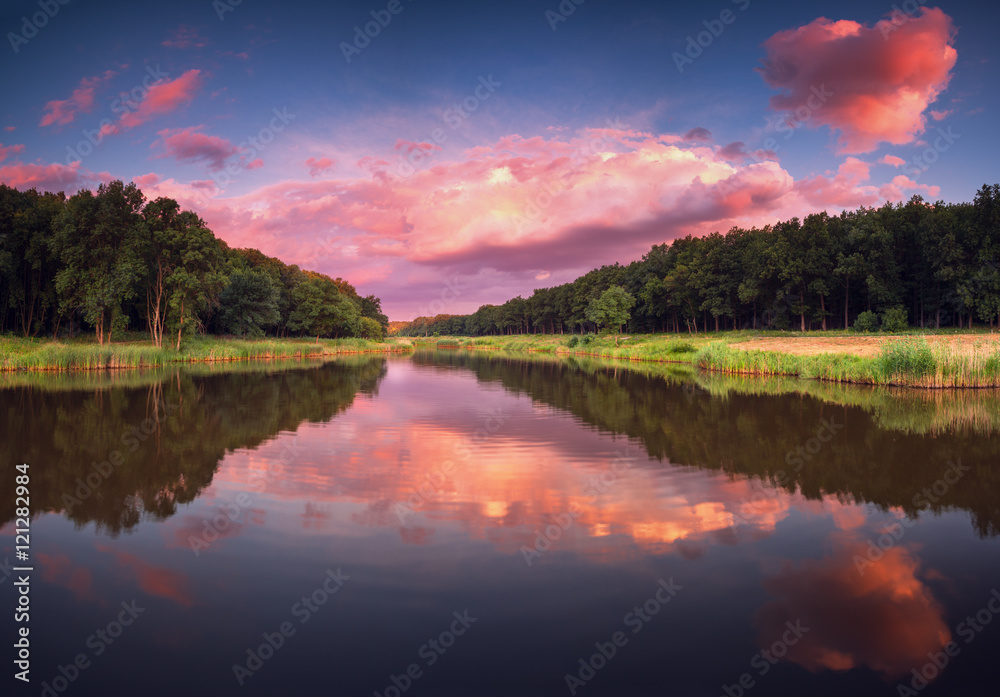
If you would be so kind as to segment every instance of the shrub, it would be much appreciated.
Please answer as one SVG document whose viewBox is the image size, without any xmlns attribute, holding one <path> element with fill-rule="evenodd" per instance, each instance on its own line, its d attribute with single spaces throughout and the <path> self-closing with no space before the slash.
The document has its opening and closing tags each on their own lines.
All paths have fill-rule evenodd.
<svg viewBox="0 0 1000 697">
<path fill-rule="evenodd" d="M 888 342 L 882 346 L 881 352 L 877 359 L 877 364 L 883 378 L 887 380 L 894 376 L 913 377 L 923 377 L 935 371 L 936 362 L 932 351 L 926 340 L 921 338 L 920 340 L 907 339 Z"/>
<path fill-rule="evenodd" d="M 899 333 L 904 331 L 908 328 L 907 313 L 906 309 L 902 306 L 896 306 L 885 311 L 882 318 L 882 331 L 890 333 Z"/>
<path fill-rule="evenodd" d="M 591 344 L 594 340 L 594 336 L 589 334 L 584 336 L 581 340 L 581 344 L 586 346 L 587 345 Z"/>
<path fill-rule="evenodd" d="M 691 342 L 680 339 L 670 339 L 666 345 L 666 352 L 672 354 L 681 354 L 692 353 L 696 351 L 696 347 Z"/>
<path fill-rule="evenodd" d="M 572 348 L 576 347 L 579 342 L 579 341 L 578 337 L 574 336 L 572 336 L 568 341 L 566 345 L 568 346 L 566 347 Z"/>
<path fill-rule="evenodd" d="M 859 314 L 854 324 L 854 330 L 858 332 L 873 332 L 878 330 L 878 319 L 876 314 L 870 311 L 866 311 Z"/>
</svg>

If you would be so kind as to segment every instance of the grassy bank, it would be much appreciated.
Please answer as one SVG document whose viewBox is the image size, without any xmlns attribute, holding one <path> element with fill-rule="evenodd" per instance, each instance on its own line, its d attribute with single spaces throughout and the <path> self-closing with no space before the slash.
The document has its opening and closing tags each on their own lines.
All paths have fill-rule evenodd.
<svg viewBox="0 0 1000 697">
<path fill-rule="evenodd" d="M 102 346 L 90 340 L 57 341 L 14 338 L 0 338 L 0 371 L 52 371 L 148 368 L 187 363 L 304 358 L 316 358 L 349 354 L 402 351 L 411 349 L 407 339 L 389 339 L 383 343 L 361 339 L 316 340 L 300 339 L 279 339 L 245 340 L 210 337 L 199 337 L 187 343 L 178 351 L 171 348 L 157 348 L 148 341 L 124 341 Z"/>
<path fill-rule="evenodd" d="M 526 335 L 499 337 L 413 339 L 415 345 L 457 349 L 480 349 L 578 355 L 641 361 L 663 361 L 692 363 L 700 369 L 730 374 L 784 376 L 856 384 L 934 388 L 1000 387 L 1000 336 L 983 333 L 974 337 L 974 343 L 962 347 L 944 342 L 928 343 L 927 336 L 948 338 L 959 336 L 957 332 L 926 332 L 887 337 L 870 356 L 841 352 L 821 352 L 803 356 L 794 352 L 794 342 L 829 338 L 859 338 L 852 331 L 799 334 L 784 332 L 732 332 L 686 335 L 642 335 L 619 339 L 617 347 L 613 337 L 550 335 Z M 732 347 L 759 338 L 788 339 L 789 351 L 770 351 Z"/>
<path fill-rule="evenodd" d="M 771 351 L 736 349 L 722 342 L 713 342 L 704 346 L 695 354 L 693 362 L 701 369 L 733 374 L 760 375 L 779 375 L 846 383 L 931 388 L 969 388 L 1000 387 L 1000 341 L 984 339 L 969 351 L 962 351 L 946 345 L 931 346 L 923 337 L 908 337 L 885 342 L 876 356 L 865 357 L 841 353 L 821 353 L 813 355 L 800 355 Z"/>
</svg>

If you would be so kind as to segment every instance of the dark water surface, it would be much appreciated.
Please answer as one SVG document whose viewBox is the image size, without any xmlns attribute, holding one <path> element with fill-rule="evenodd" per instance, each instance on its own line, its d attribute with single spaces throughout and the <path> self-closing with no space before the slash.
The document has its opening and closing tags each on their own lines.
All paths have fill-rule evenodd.
<svg viewBox="0 0 1000 697">
<path fill-rule="evenodd" d="M 419 353 L 400 357 L 356 357 L 324 363 L 82 376 L 4 376 L 0 389 L 0 596 L 5 694 L 128 695 L 691 695 L 995 695 L 1000 631 L 1000 466 L 996 393 L 907 393 L 793 382 L 738 380 L 678 373 L 678 369 L 462 352 Z M 31 689 L 13 679 L 14 603 L 15 465 L 28 462 L 31 494 Z"/>
</svg>

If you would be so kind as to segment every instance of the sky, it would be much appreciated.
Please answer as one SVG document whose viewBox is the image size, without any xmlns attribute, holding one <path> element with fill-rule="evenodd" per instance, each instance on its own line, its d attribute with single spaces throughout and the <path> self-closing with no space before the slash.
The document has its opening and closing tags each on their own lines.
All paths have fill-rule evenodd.
<svg viewBox="0 0 1000 697">
<path fill-rule="evenodd" d="M 624 0 L 514 0 L 498 3 L 373 0 L 320 3 L 253 0 L 180 0 L 164 3 L 63 0 L 0 0 L 0 181 L 16 188 L 74 192 L 116 179 L 135 182 L 149 199 L 168 196 L 197 213 L 232 247 L 253 247 L 289 263 L 346 279 L 363 295 L 375 293 L 393 321 L 440 313 L 459 314 L 568 281 L 600 265 L 637 260 L 653 245 L 687 236 L 911 199 L 971 201 L 981 185 L 998 182 L 996 59 L 1000 6 L 978 2 L 794 2 L 754 0 L 673 3 Z"/>
</svg>

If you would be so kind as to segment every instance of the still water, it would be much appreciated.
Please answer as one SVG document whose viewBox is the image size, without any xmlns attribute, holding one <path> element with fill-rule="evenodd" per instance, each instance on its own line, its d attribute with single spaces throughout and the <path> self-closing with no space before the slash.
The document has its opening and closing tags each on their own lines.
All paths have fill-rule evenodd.
<svg viewBox="0 0 1000 697">
<path fill-rule="evenodd" d="M 15 465 L 30 465 L 30 688 L 11 678 L 17 628 L 9 611 L 3 612 L 4 694 L 61 695 L 678 695 L 993 695 L 1000 634 L 1000 446 L 1000 400 L 995 392 L 919 393 L 698 375 L 670 367 L 464 352 L 418 352 L 412 355 L 352 357 L 320 364 L 264 364 L 140 373 L 0 377 L 0 578 L 5 606 L 15 606 Z"/>
</svg>

